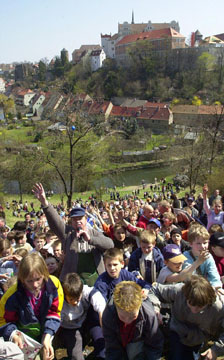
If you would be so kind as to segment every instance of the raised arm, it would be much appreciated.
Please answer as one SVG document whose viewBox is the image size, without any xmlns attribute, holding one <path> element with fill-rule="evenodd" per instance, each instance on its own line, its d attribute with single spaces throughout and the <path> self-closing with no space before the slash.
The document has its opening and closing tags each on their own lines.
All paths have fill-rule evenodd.
<svg viewBox="0 0 224 360">
<path fill-rule="evenodd" d="M 55 209 L 49 203 L 46 197 L 46 195 L 43 187 L 41 183 L 36 183 L 33 187 L 32 191 L 34 195 L 40 202 L 42 206 L 48 222 L 50 228 L 55 234 L 62 242 L 65 241 L 66 236 L 65 231 L 65 224 L 64 222 Z"/>
<path fill-rule="evenodd" d="M 208 185 L 206 184 L 204 184 L 203 189 L 203 207 L 207 215 L 209 215 L 211 211 L 209 203 L 207 196 L 208 190 Z"/>
<path fill-rule="evenodd" d="M 209 255 L 208 251 L 203 251 L 199 256 L 194 262 L 194 263 L 190 265 L 179 273 L 174 273 L 170 275 L 166 278 L 166 283 L 182 282 L 198 268 L 209 256 Z"/>
</svg>

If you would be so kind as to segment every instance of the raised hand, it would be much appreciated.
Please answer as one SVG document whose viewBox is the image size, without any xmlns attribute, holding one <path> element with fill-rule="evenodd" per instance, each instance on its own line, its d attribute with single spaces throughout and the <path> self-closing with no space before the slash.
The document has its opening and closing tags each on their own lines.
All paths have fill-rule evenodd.
<svg viewBox="0 0 224 360">
<path fill-rule="evenodd" d="M 48 202 L 46 196 L 45 191 L 41 183 L 36 183 L 33 187 L 32 191 L 34 195 L 40 202 L 44 207 L 48 206 Z"/>
</svg>

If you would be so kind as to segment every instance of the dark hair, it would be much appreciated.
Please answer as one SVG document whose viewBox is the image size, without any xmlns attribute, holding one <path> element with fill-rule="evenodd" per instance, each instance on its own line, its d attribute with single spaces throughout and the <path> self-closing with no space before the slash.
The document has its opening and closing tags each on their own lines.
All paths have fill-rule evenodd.
<svg viewBox="0 0 224 360">
<path fill-rule="evenodd" d="M 83 288 L 83 283 L 81 279 L 77 273 L 68 273 L 64 278 L 62 285 L 65 295 L 71 296 L 72 297 L 76 299 L 82 294 Z"/>
<path fill-rule="evenodd" d="M 16 243 L 18 243 L 19 240 L 22 240 L 25 234 L 25 232 L 23 231 L 16 231 L 15 236 L 14 238 Z"/>
<path fill-rule="evenodd" d="M 23 221 L 17 221 L 14 225 L 13 230 L 20 231 L 25 231 L 26 229 L 26 223 Z"/>
<path fill-rule="evenodd" d="M 202 276 L 196 275 L 192 275 L 185 283 L 185 284 L 182 289 L 183 292 L 190 305 L 194 306 L 203 307 L 207 305 L 211 305 L 215 302 L 216 298 L 216 294 L 215 291 L 207 279 Z"/>
</svg>

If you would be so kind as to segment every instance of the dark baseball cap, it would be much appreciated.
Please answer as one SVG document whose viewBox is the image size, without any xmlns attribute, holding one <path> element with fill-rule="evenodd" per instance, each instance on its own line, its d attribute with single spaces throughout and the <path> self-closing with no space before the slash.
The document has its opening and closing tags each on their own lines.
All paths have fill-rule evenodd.
<svg viewBox="0 0 224 360">
<path fill-rule="evenodd" d="M 165 260 L 169 260 L 174 263 L 178 263 L 183 262 L 187 259 L 182 253 L 180 247 L 174 244 L 167 244 L 163 249 L 163 255 Z"/>
<path fill-rule="evenodd" d="M 210 240 L 210 245 L 213 246 L 219 246 L 223 248 L 224 248 L 224 233 L 222 232 L 215 232 L 215 233 L 211 235 Z"/>
<path fill-rule="evenodd" d="M 70 212 L 69 216 L 70 218 L 75 217 L 81 217 L 85 216 L 85 209 L 81 207 L 76 206 L 76 207 L 73 208 Z"/>
</svg>

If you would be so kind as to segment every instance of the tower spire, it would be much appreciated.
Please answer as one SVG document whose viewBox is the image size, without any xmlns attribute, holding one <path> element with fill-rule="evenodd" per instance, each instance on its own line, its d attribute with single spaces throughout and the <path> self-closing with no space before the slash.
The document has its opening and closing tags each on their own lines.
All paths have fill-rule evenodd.
<svg viewBox="0 0 224 360">
<path fill-rule="evenodd" d="M 132 24 L 134 24 L 134 11 L 132 9 Z"/>
</svg>

